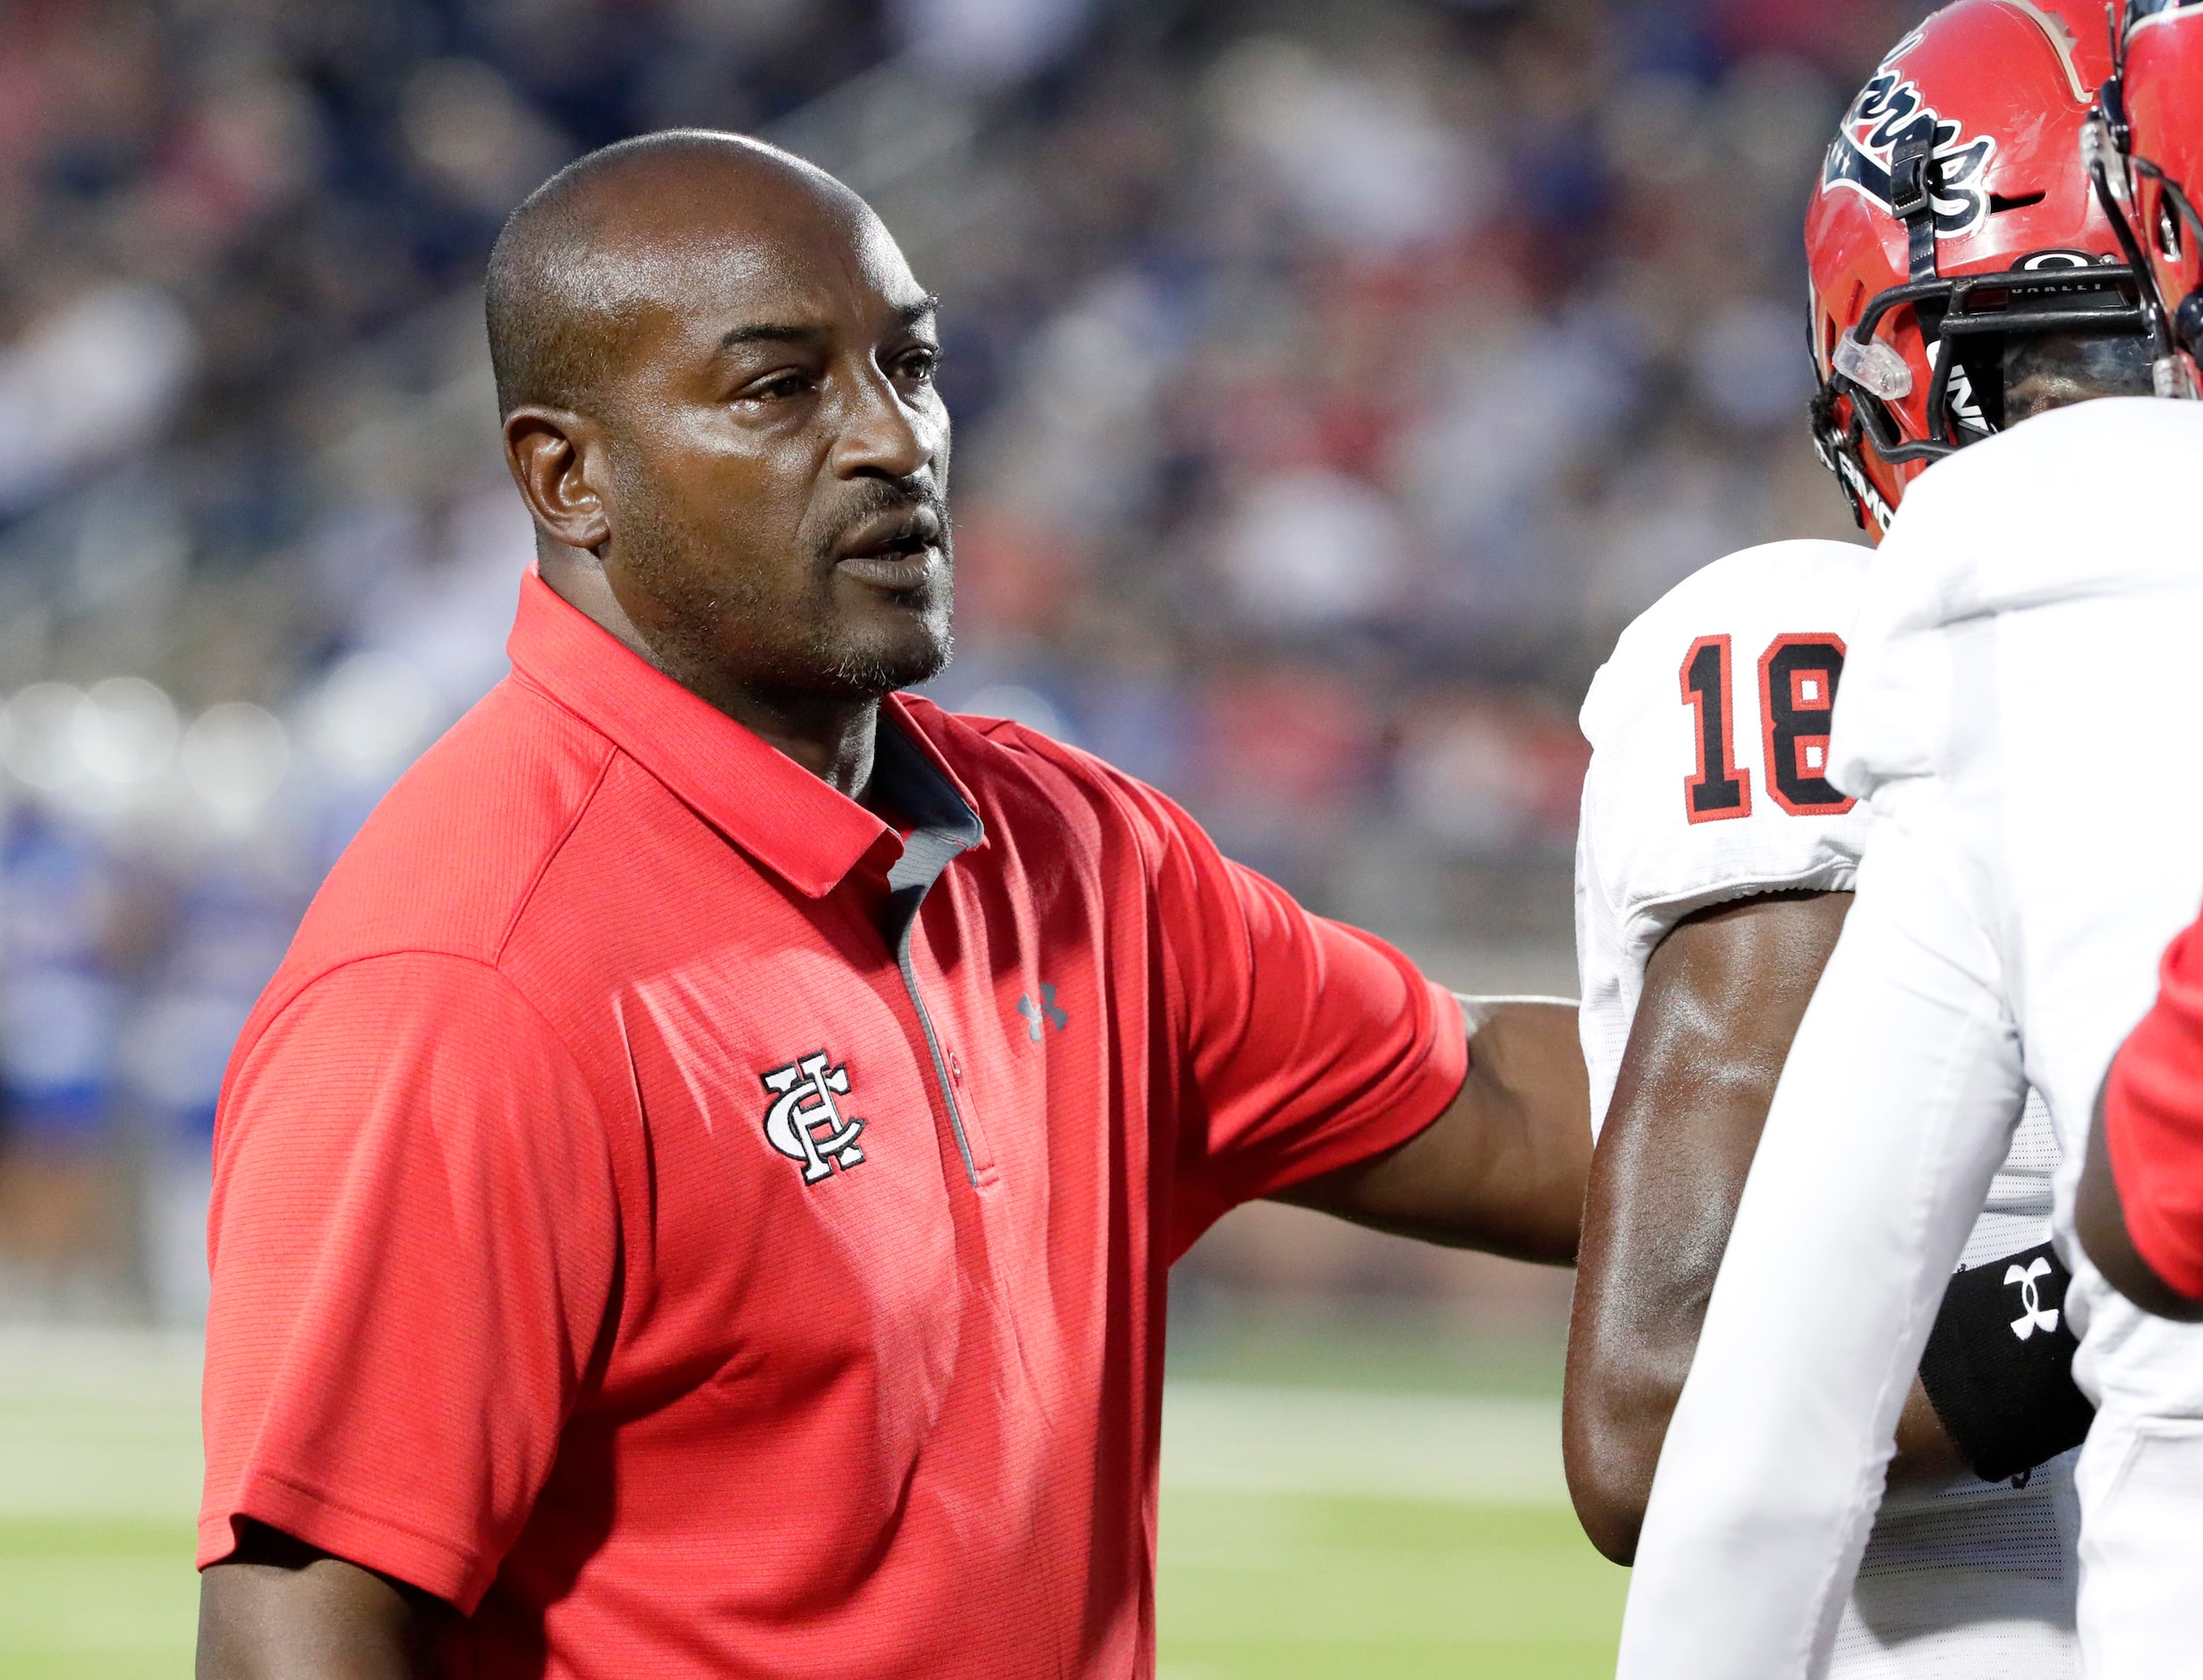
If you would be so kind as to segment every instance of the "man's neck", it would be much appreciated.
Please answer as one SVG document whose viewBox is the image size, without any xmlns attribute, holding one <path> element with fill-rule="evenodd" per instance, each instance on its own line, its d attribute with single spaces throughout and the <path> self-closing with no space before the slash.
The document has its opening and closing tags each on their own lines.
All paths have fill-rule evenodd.
<svg viewBox="0 0 2203 1680">
<path fill-rule="evenodd" d="M 648 641 L 615 594 L 601 567 L 587 557 L 545 552 L 539 556 L 539 573 L 551 590 L 635 654 L 851 799 L 863 802 L 870 789 L 874 764 L 879 700 L 763 691 L 714 672 L 691 669 L 665 657 Z"/>
</svg>

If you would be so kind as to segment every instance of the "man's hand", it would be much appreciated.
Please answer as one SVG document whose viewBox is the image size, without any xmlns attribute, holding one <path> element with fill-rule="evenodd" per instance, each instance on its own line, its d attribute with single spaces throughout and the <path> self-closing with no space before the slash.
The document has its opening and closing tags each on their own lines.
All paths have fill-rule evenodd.
<svg viewBox="0 0 2203 1680">
<path fill-rule="evenodd" d="M 1462 997 L 1470 1040 L 1471 1068 L 1455 1101 L 1421 1133 L 1382 1155 L 1294 1186 L 1276 1198 L 1391 1232 L 1449 1245 L 1478 1248 L 1527 1260 L 1563 1264 L 1574 1260 L 1591 1148 L 1587 1085 L 1574 1004 L 1547 999 Z"/>
<path fill-rule="evenodd" d="M 1661 1448 L 1688 1373 L 1742 1190 L 1792 1038 L 1850 908 L 1850 894 L 1765 894 L 1718 906 L 1683 920 L 1654 952 L 1591 1173 L 1569 1348 L 1563 1438 L 1567 1473 L 1578 1515 L 1595 1547 L 1614 1562 L 1632 1561 Z M 1916 1378 L 1899 1426 L 1897 1477 L 1964 1474 L 1965 1462 L 1942 1429 Z"/>
<path fill-rule="evenodd" d="M 449 1608 L 420 1591 L 318 1550 L 271 1528 L 249 1523 L 234 1555 L 203 1572 L 196 1680 L 423 1680 L 431 1638 Z"/>
</svg>

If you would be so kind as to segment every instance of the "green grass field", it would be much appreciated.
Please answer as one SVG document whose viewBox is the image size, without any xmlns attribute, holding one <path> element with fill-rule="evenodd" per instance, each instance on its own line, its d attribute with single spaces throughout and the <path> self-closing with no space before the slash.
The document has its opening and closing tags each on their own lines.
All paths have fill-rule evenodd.
<svg viewBox="0 0 2203 1680">
<path fill-rule="evenodd" d="M 1346 1677 L 1504 1676 L 1509 1680 L 1603 1680 L 1612 1674 L 1624 1576 L 1590 1551 L 1566 1507 L 1444 1503 L 1421 1500 L 1234 1494 L 1176 1489 L 1164 1496 L 1160 1616 L 1161 1680 L 1340 1680 Z"/>
<path fill-rule="evenodd" d="M 188 1337 L 0 1333 L 0 1675 L 13 1680 L 149 1680 L 190 1674 L 197 1582 L 191 1568 L 198 1471 L 196 1345 Z"/>
<path fill-rule="evenodd" d="M 1510 1680 L 1586 1680 L 1611 1674 L 1625 1574 L 1600 1561 L 1578 1532 L 1559 1481 L 1556 1405 L 1536 1373 L 1484 1394 L 1431 1391 L 1428 1370 L 1399 1370 L 1333 1341 L 1300 1362 L 1272 1346 L 1255 1358 L 1182 1362 L 1195 1374 L 1172 1386 L 1166 1430 L 1160 1601 L 1162 1680 L 1342 1680 L 1348 1676 L 1506 1676 Z M 10 1680 L 134 1680 L 189 1675 L 197 1586 L 190 1566 L 197 1472 L 195 1347 L 185 1338 L 0 1332 L 0 1675 Z M 1340 1387 L 1342 1369 L 1385 1387 Z"/>
</svg>

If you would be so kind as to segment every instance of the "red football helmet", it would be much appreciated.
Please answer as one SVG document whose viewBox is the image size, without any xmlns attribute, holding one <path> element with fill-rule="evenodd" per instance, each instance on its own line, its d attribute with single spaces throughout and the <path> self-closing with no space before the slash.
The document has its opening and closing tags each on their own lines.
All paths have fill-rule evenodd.
<svg viewBox="0 0 2203 1680">
<path fill-rule="evenodd" d="M 2100 195 L 2106 202 L 2131 260 L 2146 268 L 2151 284 L 2145 292 L 2158 395 L 2192 397 L 2197 394 L 2197 365 L 2203 358 L 2203 232 L 2188 183 L 2203 186 L 2203 0 L 2129 0 L 2116 73 L 2102 90 L 2099 116 L 2090 125 L 2087 157 Z"/>
<path fill-rule="evenodd" d="M 1815 445 L 1847 490 L 1860 524 L 1879 538 L 1909 481 L 1930 462 L 2004 425 L 2007 370 L 2049 334 L 2086 364 L 2077 377 L 2094 394 L 2119 386 L 2148 389 L 2144 311 L 2136 273 L 2081 162 L 2081 136 L 2099 86 L 2111 72 L 2109 29 L 2097 0 L 1961 0 L 1936 12 L 1895 46 L 1843 116 L 1809 203 L 1805 232 L 1810 272 L 1812 348 L 1821 385 L 1813 407 Z"/>
</svg>

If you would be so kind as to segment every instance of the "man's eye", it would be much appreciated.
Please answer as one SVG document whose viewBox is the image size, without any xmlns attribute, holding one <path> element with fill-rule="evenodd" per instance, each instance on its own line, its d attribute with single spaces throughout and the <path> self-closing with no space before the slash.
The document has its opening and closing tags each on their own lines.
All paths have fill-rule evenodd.
<svg viewBox="0 0 2203 1680">
<path fill-rule="evenodd" d="M 899 365 L 899 371 L 906 378 L 922 382 L 930 382 L 937 373 L 940 360 L 940 352 L 929 349 L 911 352 L 903 358 Z"/>
<path fill-rule="evenodd" d="M 801 395 L 809 387 L 808 377 L 799 372 L 790 372 L 755 382 L 743 391 L 742 397 L 751 399 L 783 399 Z"/>
</svg>

